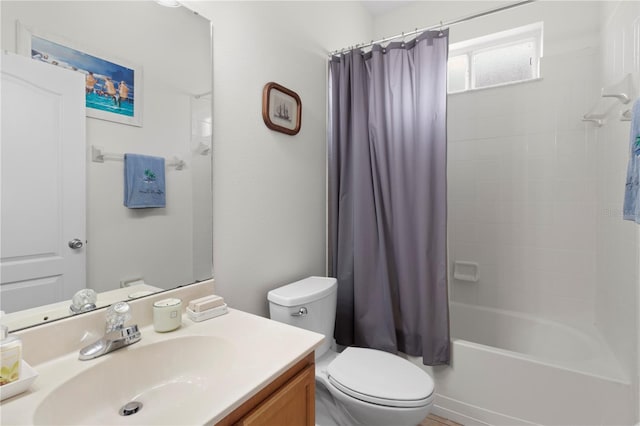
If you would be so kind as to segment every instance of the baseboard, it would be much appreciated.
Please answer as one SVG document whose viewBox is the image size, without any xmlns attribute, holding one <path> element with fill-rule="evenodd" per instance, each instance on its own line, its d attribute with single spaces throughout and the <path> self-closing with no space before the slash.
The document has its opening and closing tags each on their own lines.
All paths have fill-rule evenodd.
<svg viewBox="0 0 640 426">
<path fill-rule="evenodd" d="M 509 416 L 472 405 L 438 394 L 436 396 L 432 413 L 439 416 L 443 417 L 466 426 L 535 426 L 536 424 L 525 420 Z"/>
<path fill-rule="evenodd" d="M 440 406 L 434 405 L 431 411 L 431 413 L 440 417 L 447 419 L 465 426 L 492 426 L 480 421 L 462 414 Z"/>
</svg>

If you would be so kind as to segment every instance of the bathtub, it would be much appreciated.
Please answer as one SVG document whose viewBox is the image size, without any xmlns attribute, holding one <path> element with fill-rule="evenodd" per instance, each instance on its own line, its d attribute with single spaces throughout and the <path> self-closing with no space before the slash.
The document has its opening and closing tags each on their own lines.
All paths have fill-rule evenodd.
<svg viewBox="0 0 640 426">
<path fill-rule="evenodd" d="M 466 425 L 582 425 L 633 425 L 635 393 L 630 378 L 625 375 L 618 362 L 595 330 L 579 329 L 530 315 L 452 302 L 451 311 L 452 360 L 450 366 L 429 367 L 422 365 L 420 357 L 408 357 L 411 361 L 423 368 L 434 377 L 436 385 L 434 413 Z"/>
</svg>

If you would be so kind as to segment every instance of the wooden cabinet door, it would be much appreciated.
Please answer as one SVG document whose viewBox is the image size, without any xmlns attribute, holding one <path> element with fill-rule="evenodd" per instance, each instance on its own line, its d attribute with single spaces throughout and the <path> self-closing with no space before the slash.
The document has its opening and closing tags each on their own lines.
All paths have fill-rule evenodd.
<svg viewBox="0 0 640 426">
<path fill-rule="evenodd" d="M 241 419 L 237 424 L 244 426 L 313 426 L 315 422 L 315 365 L 310 365 L 303 370 Z"/>
</svg>

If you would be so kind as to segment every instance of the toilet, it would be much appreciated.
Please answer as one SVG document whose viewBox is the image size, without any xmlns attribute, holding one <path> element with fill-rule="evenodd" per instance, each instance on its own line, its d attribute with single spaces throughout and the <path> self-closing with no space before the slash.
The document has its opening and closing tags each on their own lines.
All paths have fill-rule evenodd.
<svg viewBox="0 0 640 426">
<path fill-rule="evenodd" d="M 325 341 L 316 350 L 316 423 L 323 426 L 327 424 L 340 425 L 408 425 L 417 425 L 429 414 L 434 399 L 434 382 L 427 373 L 407 360 L 395 355 L 374 349 L 349 347 L 338 354 L 332 347 L 337 298 L 337 282 L 336 278 L 310 277 L 269 291 L 268 296 L 271 319 L 325 335 Z"/>
</svg>

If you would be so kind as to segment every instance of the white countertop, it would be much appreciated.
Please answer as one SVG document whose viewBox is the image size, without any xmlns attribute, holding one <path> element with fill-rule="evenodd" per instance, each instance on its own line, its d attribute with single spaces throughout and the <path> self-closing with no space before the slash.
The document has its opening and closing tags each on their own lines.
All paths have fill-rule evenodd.
<svg viewBox="0 0 640 426">
<path fill-rule="evenodd" d="M 212 424 L 218 422 L 272 381 L 319 346 L 323 339 L 322 335 L 239 311 L 230 309 L 228 314 L 198 323 L 192 321 L 184 314 L 182 325 L 178 330 L 167 333 L 156 333 L 151 325 L 141 328 L 142 338 L 140 342 L 90 361 L 79 361 L 77 350 L 34 366 L 40 375 L 29 391 L 4 401 L 0 405 L 0 424 L 5 425 L 33 425 L 35 410 L 48 395 L 70 378 L 114 357 L 122 355 L 124 351 L 135 351 L 145 346 L 171 338 L 193 336 L 213 336 L 225 342 L 224 358 L 215 362 L 224 363 L 224 368 L 217 371 L 215 379 L 217 386 L 208 387 L 205 404 L 200 401 L 187 401 L 181 404 L 178 410 L 163 410 L 162 424 L 177 424 L 194 423 L 185 419 L 202 419 L 202 423 Z M 95 389 L 85 390 L 99 392 L 100 384 L 94 383 Z M 122 371 L 114 371 L 113 374 L 127 374 Z"/>
</svg>

